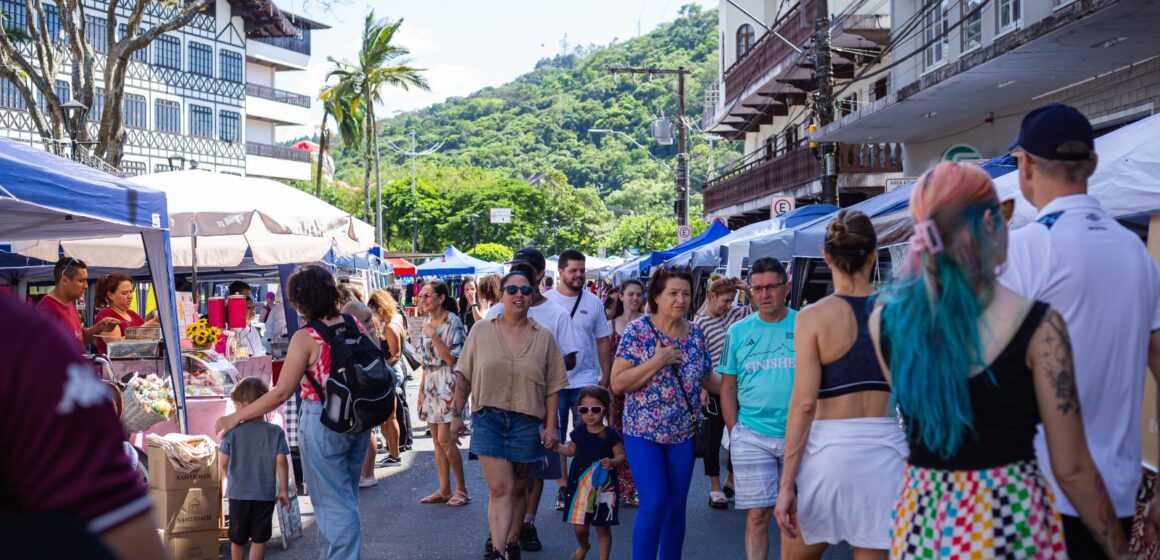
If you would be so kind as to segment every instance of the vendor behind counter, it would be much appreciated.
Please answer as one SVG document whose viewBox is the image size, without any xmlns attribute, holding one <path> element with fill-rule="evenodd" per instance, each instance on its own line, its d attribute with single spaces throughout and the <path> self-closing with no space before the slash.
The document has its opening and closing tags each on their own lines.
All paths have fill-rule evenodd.
<svg viewBox="0 0 1160 560">
<path fill-rule="evenodd" d="M 144 326 L 148 327 L 159 326 L 157 318 L 146 320 L 131 309 L 134 298 L 134 282 L 128 275 L 120 272 L 112 272 L 99 279 L 96 287 L 95 304 L 100 311 L 96 314 L 95 321 L 99 322 L 105 319 L 111 319 L 117 322 L 117 326 L 97 339 L 96 344 L 100 353 L 107 353 L 107 341 L 116 340 L 124 338 L 127 328 Z"/>
</svg>

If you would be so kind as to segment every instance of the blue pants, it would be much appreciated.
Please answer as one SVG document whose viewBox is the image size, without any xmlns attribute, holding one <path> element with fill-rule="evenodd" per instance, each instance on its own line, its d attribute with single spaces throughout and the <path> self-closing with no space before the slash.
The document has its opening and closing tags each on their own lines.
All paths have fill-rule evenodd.
<svg viewBox="0 0 1160 560">
<path fill-rule="evenodd" d="M 639 507 L 633 531 L 632 556 L 634 560 L 654 560 L 658 558 L 665 560 L 681 558 L 686 528 L 686 504 L 695 461 L 692 439 L 680 444 L 660 444 L 635 436 L 624 436 L 624 443 L 630 469 L 633 473 L 639 500 Z"/>
<path fill-rule="evenodd" d="M 319 532 L 320 560 L 359 560 L 361 552 L 361 532 L 359 510 L 359 482 L 362 464 L 367 452 L 371 430 L 355 435 L 337 433 L 321 424 L 320 417 L 323 405 L 318 401 L 305 398 L 302 402 L 300 422 L 300 449 L 304 459 L 304 470 L 309 493 L 314 509 Z"/>
<path fill-rule="evenodd" d="M 559 440 L 562 444 L 567 441 L 567 437 L 573 428 L 579 427 L 581 423 L 578 412 L 576 408 L 579 404 L 579 395 L 583 388 L 567 388 L 559 391 L 558 412 L 558 436 Z M 571 412 L 571 422 L 569 422 L 569 415 Z"/>
</svg>

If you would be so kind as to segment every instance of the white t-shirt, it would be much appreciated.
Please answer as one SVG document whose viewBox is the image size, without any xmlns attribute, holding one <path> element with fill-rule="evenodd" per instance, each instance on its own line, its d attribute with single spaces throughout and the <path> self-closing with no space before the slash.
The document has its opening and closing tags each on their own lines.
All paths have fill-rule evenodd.
<svg viewBox="0 0 1160 560">
<path fill-rule="evenodd" d="M 603 304 L 598 297 L 585 290 L 581 290 L 579 304 L 571 318 L 576 330 L 580 346 L 575 368 L 568 372 L 570 388 L 581 388 L 598 384 L 603 375 L 597 354 L 596 339 L 610 336 L 611 330 L 609 322 L 606 318 Z M 566 296 L 556 289 L 544 294 L 546 298 L 557 304 L 569 315 L 577 301 L 576 297 Z"/>
<path fill-rule="evenodd" d="M 1098 201 L 1086 194 L 1058 198 L 1039 211 L 1037 222 L 1011 232 L 1006 266 L 999 279 L 1004 285 L 1025 297 L 1049 303 L 1066 321 L 1072 344 L 1076 378 L 1087 443 L 1119 517 L 1129 517 L 1135 514 L 1136 493 L 1141 480 L 1141 415 L 1150 332 L 1160 329 L 1160 268 L 1138 237 L 1107 215 Z M 1077 513 L 1054 479 L 1042 425 L 1036 438 L 1036 452 L 1042 469 L 1052 485 L 1061 514 L 1076 517 Z"/>
<path fill-rule="evenodd" d="M 537 305 L 528 308 L 528 316 L 549 330 L 552 334 L 563 355 L 567 356 L 579 352 L 578 338 L 567 312 L 549 300 Z M 484 318 L 493 319 L 503 313 L 504 307 L 502 303 L 496 303 L 490 307 Z"/>
</svg>

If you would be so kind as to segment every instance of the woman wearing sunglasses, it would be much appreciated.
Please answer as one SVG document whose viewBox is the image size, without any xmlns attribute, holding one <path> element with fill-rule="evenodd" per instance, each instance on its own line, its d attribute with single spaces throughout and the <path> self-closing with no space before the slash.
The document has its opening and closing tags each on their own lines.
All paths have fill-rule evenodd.
<svg viewBox="0 0 1160 560">
<path fill-rule="evenodd" d="M 456 378 L 453 370 L 464 346 L 466 332 L 458 316 L 458 308 L 445 283 L 435 280 L 424 285 L 419 294 L 419 307 L 426 315 L 421 332 L 420 350 L 422 355 L 423 372 L 418 401 L 419 415 L 431 428 L 432 438 L 436 444 L 435 455 L 440 487 L 436 492 L 420 500 L 421 504 L 444 503 L 453 507 L 463 506 L 470 502 L 463 471 L 463 465 L 458 446 L 458 438 L 449 431 L 450 424 L 457 415 L 452 412 Z M 451 477 L 453 473 L 459 487 L 451 494 Z"/>
<path fill-rule="evenodd" d="M 473 431 L 471 441 L 471 452 L 477 455 L 490 493 L 488 508 L 489 531 L 492 543 L 508 543 L 504 549 L 490 549 L 486 558 L 503 559 L 510 550 L 520 551 L 518 542 L 508 542 L 513 524 L 522 521 L 525 511 L 523 501 L 513 498 L 522 495 L 534 464 L 544 458 L 543 447 L 553 448 L 557 442 L 556 415 L 546 413 L 558 409 L 558 392 L 569 386 L 563 356 L 550 330 L 528 317 L 528 309 L 534 292 L 531 275 L 519 266 L 501 279 L 502 314 L 477 323 L 471 333 L 455 368 L 459 378 L 456 387 L 451 428 L 453 434 L 462 433 L 462 411 L 470 395 L 472 402 Z"/>
</svg>

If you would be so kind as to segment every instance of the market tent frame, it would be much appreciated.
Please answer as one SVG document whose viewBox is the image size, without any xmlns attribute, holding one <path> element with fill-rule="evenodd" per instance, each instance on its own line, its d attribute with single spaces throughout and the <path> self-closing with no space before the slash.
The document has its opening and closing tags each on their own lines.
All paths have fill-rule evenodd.
<svg viewBox="0 0 1160 560">
<path fill-rule="evenodd" d="M 138 238 L 157 292 L 157 302 L 165 344 L 165 357 L 178 405 L 178 423 L 183 432 L 188 429 L 184 392 L 177 389 L 184 387 L 175 299 L 172 285 L 173 275 L 167 202 L 165 193 L 128 183 L 106 173 L 8 139 L 0 138 L 0 217 L 0 239 L 11 243 L 15 251 L 22 245 L 45 239 L 80 239 L 124 236 Z M 44 257 L 43 261 L 56 262 L 62 248 L 58 243 Z M 101 267 L 104 263 L 95 261 L 87 264 Z M 80 259 L 66 249 L 64 255 Z"/>
<path fill-rule="evenodd" d="M 420 277 L 437 276 L 448 276 L 482 274 L 504 274 L 504 268 L 502 264 L 492 263 L 467 255 L 453 246 L 449 246 L 442 255 L 416 267 L 416 275 Z"/>
<path fill-rule="evenodd" d="M 647 276 L 651 268 L 659 265 L 682 254 L 713 242 L 729 234 L 731 228 L 719 221 L 714 221 L 709 227 L 696 236 L 685 242 L 666 250 L 653 253 L 640 263 L 640 272 L 642 276 Z"/>
</svg>

